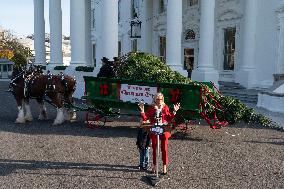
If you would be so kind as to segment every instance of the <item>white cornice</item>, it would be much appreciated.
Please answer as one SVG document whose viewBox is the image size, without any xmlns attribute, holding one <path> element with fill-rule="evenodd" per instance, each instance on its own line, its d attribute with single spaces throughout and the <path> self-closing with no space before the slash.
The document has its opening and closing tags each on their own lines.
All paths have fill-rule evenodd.
<svg viewBox="0 0 284 189">
<path fill-rule="evenodd" d="M 236 11 L 237 10 L 231 9 L 226 9 L 226 10 L 220 13 L 219 13 L 218 17 L 218 21 L 222 21 L 233 20 L 242 18 L 243 15 Z"/>
</svg>

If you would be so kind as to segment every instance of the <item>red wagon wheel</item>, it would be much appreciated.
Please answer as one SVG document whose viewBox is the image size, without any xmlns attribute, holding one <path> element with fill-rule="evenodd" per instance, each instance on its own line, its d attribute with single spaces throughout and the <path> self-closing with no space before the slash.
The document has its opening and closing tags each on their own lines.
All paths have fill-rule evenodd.
<svg viewBox="0 0 284 189">
<path fill-rule="evenodd" d="M 91 128 L 95 128 L 102 127 L 104 126 L 106 121 L 106 117 L 102 115 L 95 112 L 87 112 L 86 115 L 86 122 L 88 127 Z"/>
</svg>

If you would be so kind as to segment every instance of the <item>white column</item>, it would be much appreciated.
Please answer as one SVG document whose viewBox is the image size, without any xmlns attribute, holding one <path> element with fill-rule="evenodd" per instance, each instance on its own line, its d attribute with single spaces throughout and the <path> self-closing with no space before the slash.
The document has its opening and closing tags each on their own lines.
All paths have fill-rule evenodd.
<svg viewBox="0 0 284 189">
<path fill-rule="evenodd" d="M 181 47 L 182 27 L 182 0 L 168 0 L 167 7 L 167 23 L 166 44 L 166 59 L 167 65 L 169 65 L 172 69 L 180 72 L 184 72 L 184 75 L 186 75 L 184 70 L 183 69 L 181 57 Z"/>
<path fill-rule="evenodd" d="M 112 60 L 113 58 L 118 56 L 118 0 L 103 0 L 102 2 L 101 0 L 102 6 L 102 12 L 101 19 L 103 19 L 103 22 L 101 22 L 101 32 L 102 40 L 101 44 L 102 48 L 101 55 L 102 57 L 106 57 Z"/>
<path fill-rule="evenodd" d="M 237 76 L 236 81 L 247 88 L 252 88 L 255 82 L 255 61 L 256 39 L 256 30 L 257 8 L 257 1 L 259 0 L 250 0 L 245 2 L 244 24 L 243 37 L 243 48 L 242 46 L 243 56 L 242 63 L 237 73 L 238 77 Z"/>
<path fill-rule="evenodd" d="M 61 65 L 63 64 L 62 45 L 62 15 L 61 4 L 61 0 L 49 0 L 49 12 L 50 32 L 50 66 Z"/>
<path fill-rule="evenodd" d="M 152 18 L 153 4 L 153 0 L 145 0 L 143 1 L 142 2 L 142 17 L 141 36 L 141 48 L 142 52 L 151 53 L 152 53 Z"/>
<path fill-rule="evenodd" d="M 278 49 L 278 57 L 277 66 L 275 72 L 277 74 L 283 74 L 284 72 L 284 10 L 280 9 L 282 10 L 278 11 L 279 30 L 279 34 Z"/>
<path fill-rule="evenodd" d="M 75 67 L 80 66 L 84 66 L 91 65 L 91 49 L 90 45 L 91 41 L 91 28 L 90 23 L 91 25 L 90 14 L 91 14 L 90 9 L 91 7 L 90 0 L 70 0 L 70 27 L 71 49 L 71 63 L 69 67 L 65 71 L 65 73 L 71 75 L 75 76 L 77 84 L 76 85 L 76 89 L 74 93 L 74 97 L 81 98 L 83 94 L 84 90 L 84 80 L 83 75 L 93 75 L 93 73 L 79 72 L 75 72 Z"/>
<path fill-rule="evenodd" d="M 86 9 L 85 13 L 86 13 L 85 17 L 86 17 L 85 21 L 86 21 L 85 27 L 85 31 L 86 35 L 85 34 L 86 46 L 86 62 L 88 66 L 93 66 L 92 63 L 92 48 L 91 31 L 91 24 L 92 20 L 91 15 L 91 0 L 86 0 Z"/>
<path fill-rule="evenodd" d="M 86 1 L 84 0 L 71 0 L 70 5 L 70 28 L 71 48 L 71 62 L 70 66 L 75 67 L 79 65 L 84 66 L 86 66 L 86 59 L 87 61 L 86 54 L 86 12 L 85 14 L 86 8 Z"/>
<path fill-rule="evenodd" d="M 44 0 L 34 0 L 34 40 L 35 58 L 35 63 L 38 64 L 44 64 L 46 63 L 45 38 L 45 29 L 44 10 Z"/>
<path fill-rule="evenodd" d="M 101 65 L 101 58 L 103 57 L 102 52 L 102 48 L 100 48 L 102 45 L 102 34 L 101 30 L 102 28 L 100 27 L 104 21 L 101 17 L 103 11 L 101 7 L 102 7 L 102 3 L 101 3 L 93 5 L 95 6 L 95 19 L 96 17 L 95 24 L 96 24 L 95 28 L 96 48 L 96 63 L 95 74 L 97 74 Z"/>
<path fill-rule="evenodd" d="M 207 82 L 212 81 L 217 87 L 218 85 L 219 75 L 215 69 L 214 66 L 214 55 L 213 57 L 214 51 L 214 24 L 215 16 L 214 18 L 215 8 L 215 0 L 201 0 L 201 6 L 200 13 L 201 11 L 200 22 L 200 30 L 199 47 L 198 66 L 196 70 L 193 70 L 192 75 L 192 79 L 195 80 L 204 82 L 205 81 Z"/>
</svg>

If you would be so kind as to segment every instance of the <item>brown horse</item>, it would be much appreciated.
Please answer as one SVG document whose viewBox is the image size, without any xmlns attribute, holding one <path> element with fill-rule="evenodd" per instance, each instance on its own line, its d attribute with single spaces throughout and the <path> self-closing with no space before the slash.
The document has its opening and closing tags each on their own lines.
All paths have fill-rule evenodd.
<svg viewBox="0 0 284 189">
<path fill-rule="evenodd" d="M 57 116 L 54 121 L 53 125 L 57 125 L 63 123 L 67 116 L 64 108 L 64 103 L 70 104 L 74 102 L 72 96 L 75 90 L 76 84 L 75 79 L 69 76 L 61 74 L 62 75 L 53 75 L 49 74 L 47 75 L 36 69 L 15 68 L 12 73 L 12 76 L 10 85 L 10 89 L 15 98 L 17 102 L 18 108 L 18 116 L 15 123 L 24 123 L 27 121 L 31 121 L 33 120 L 29 104 L 29 100 L 33 98 L 37 100 L 40 105 L 40 113 L 38 119 L 42 120 L 47 118 L 46 109 L 44 104 L 44 100 L 49 102 L 57 108 Z M 71 119 L 77 118 L 74 111 Z"/>
</svg>

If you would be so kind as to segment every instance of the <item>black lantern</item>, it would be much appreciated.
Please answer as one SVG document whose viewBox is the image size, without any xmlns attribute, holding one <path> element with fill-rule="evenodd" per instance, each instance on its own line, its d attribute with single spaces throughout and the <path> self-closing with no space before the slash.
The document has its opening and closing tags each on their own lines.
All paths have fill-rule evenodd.
<svg viewBox="0 0 284 189">
<path fill-rule="evenodd" d="M 141 23 L 143 23 L 139 20 L 138 19 L 136 16 L 135 19 L 130 22 L 131 30 L 130 38 L 141 38 Z"/>
</svg>

